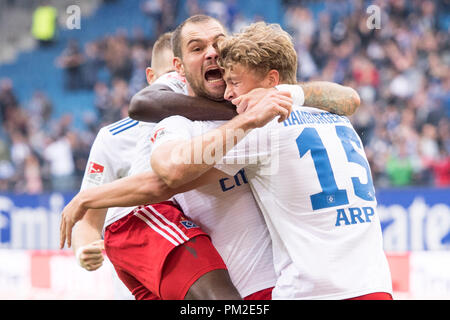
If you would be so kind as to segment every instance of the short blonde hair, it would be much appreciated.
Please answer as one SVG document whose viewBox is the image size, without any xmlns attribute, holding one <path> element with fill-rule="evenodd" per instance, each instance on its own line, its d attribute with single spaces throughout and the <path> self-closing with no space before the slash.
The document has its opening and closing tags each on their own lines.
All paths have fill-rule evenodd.
<svg viewBox="0 0 450 320">
<path fill-rule="evenodd" d="M 159 65 L 160 64 L 167 64 L 165 59 L 164 58 L 163 54 L 167 50 L 172 50 L 171 41 L 171 37 L 172 33 L 171 32 L 167 32 L 163 34 L 162 34 L 153 45 L 152 49 L 151 66 L 154 67 Z M 172 61 L 170 61 L 171 65 Z"/>
<path fill-rule="evenodd" d="M 297 55 L 292 41 L 292 37 L 277 24 L 267 24 L 264 22 L 258 22 L 250 25 L 241 32 L 228 37 L 222 38 L 217 44 L 217 48 L 219 56 L 218 62 L 221 67 L 227 69 L 232 68 L 233 64 L 239 63 L 255 71 L 263 76 L 273 69 L 278 71 L 280 75 L 280 82 L 289 84 L 293 84 L 297 83 L 296 72 L 297 74 Z"/>
</svg>

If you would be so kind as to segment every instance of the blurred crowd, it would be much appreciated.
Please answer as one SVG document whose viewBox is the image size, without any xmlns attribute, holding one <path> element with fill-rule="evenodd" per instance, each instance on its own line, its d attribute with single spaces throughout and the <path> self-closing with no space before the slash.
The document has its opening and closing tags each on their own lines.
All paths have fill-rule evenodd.
<svg viewBox="0 0 450 320">
<path fill-rule="evenodd" d="M 317 12 L 288 1 L 285 19 L 285 27 L 293 35 L 299 58 L 299 80 L 328 80 L 351 86 L 359 92 L 363 104 L 351 119 L 364 144 L 371 167 L 375 185 L 384 187 L 416 185 L 433 186 L 450 186 L 450 76 L 449 1 L 416 0 L 346 1 L 325 1 L 321 11 Z M 365 9 L 374 4 L 380 13 L 379 23 L 369 18 L 374 11 Z"/>
<path fill-rule="evenodd" d="M 131 36 L 127 36 L 123 30 L 93 42 L 86 43 L 82 49 L 76 41 L 70 41 L 65 49 L 54 63 L 64 70 L 64 83 L 61 84 L 68 94 L 78 91 L 90 91 L 94 93 L 93 106 L 95 113 L 86 115 L 84 120 L 85 129 L 75 128 L 73 116 L 69 112 L 57 119 L 52 117 L 53 103 L 44 91 L 36 91 L 30 101 L 17 101 L 12 82 L 8 79 L 0 79 L 0 117 L 2 124 L 0 139 L 0 191 L 25 192 L 35 194 L 47 190 L 74 191 L 79 188 L 85 169 L 90 148 L 99 129 L 104 126 L 127 116 L 129 102 L 132 96 L 146 85 L 145 70 L 150 61 L 153 40 L 144 38 L 138 30 Z"/>
<path fill-rule="evenodd" d="M 293 37 L 299 57 L 298 81 L 327 80 L 354 87 L 361 95 L 362 105 L 351 119 L 364 144 L 376 187 L 405 186 L 450 186 L 450 55 L 448 26 L 443 23 L 441 12 L 448 12 L 448 1 L 407 1 L 403 0 L 357 1 L 330 0 L 322 1 L 284 1 L 284 21 L 279 21 Z M 62 86 L 69 92 L 79 90 L 91 90 L 95 97 L 93 102 L 97 115 L 85 119 L 86 128 L 81 132 L 73 127 L 73 120 L 70 115 L 52 120 L 52 104 L 45 92 L 37 91 L 29 102 L 17 100 L 12 82 L 7 79 L 0 80 L 0 118 L 2 125 L 0 144 L 0 191 L 38 193 L 47 190 L 75 191 L 79 188 L 91 145 L 99 128 L 127 116 L 128 105 L 132 96 L 146 85 L 145 68 L 149 63 L 153 44 L 159 34 L 174 29 L 177 15 L 181 9 L 180 1 L 147 0 L 142 2 L 141 11 L 155 22 L 157 33 L 150 39 L 137 30 L 130 36 L 122 30 L 81 46 L 75 41 L 70 41 L 55 63 L 64 70 L 65 80 Z M 257 16 L 249 18 L 244 16 L 235 0 L 208 1 L 206 5 L 198 0 L 187 0 L 185 11 L 188 15 L 203 13 L 217 17 L 233 32 L 237 32 L 244 26 L 262 18 Z M 381 15 L 378 27 L 370 29 L 367 23 L 370 14 L 366 10 L 370 3 L 379 7 Z M 107 70 L 106 77 L 101 71 Z"/>
</svg>

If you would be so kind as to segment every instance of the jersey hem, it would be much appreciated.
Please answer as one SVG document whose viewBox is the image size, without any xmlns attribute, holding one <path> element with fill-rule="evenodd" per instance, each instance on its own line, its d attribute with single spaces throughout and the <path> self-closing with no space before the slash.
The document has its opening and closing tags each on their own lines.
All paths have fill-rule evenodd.
<svg viewBox="0 0 450 320">
<path fill-rule="evenodd" d="M 265 289 L 272 288 L 276 287 L 275 286 L 275 281 L 271 282 L 265 282 L 265 283 L 258 286 L 252 287 L 251 289 L 247 289 L 244 291 L 239 291 L 240 294 L 242 298 L 244 298 L 250 295 Z"/>
<path fill-rule="evenodd" d="M 392 297 L 393 295 L 392 289 L 388 290 L 384 287 L 383 287 L 378 288 L 363 289 L 356 291 L 337 294 L 321 295 L 312 296 L 295 298 L 274 298 L 273 296 L 273 300 L 343 300 L 357 297 L 377 292 L 384 292 L 389 293 Z"/>
</svg>

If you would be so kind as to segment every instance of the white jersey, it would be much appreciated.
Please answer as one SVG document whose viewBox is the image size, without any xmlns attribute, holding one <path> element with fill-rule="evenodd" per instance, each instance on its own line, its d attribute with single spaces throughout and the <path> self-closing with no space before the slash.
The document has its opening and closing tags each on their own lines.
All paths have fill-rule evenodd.
<svg viewBox="0 0 450 320">
<path fill-rule="evenodd" d="M 267 222 L 273 242 L 275 266 L 278 278 L 273 294 L 273 299 L 345 299 L 375 292 L 387 292 L 392 294 L 390 271 L 383 249 L 381 226 L 376 208 L 377 204 L 369 165 L 360 139 L 347 118 L 312 108 L 295 106 L 289 118 L 283 123 L 278 123 L 276 119 L 263 128 L 254 130 L 223 158 L 223 162 L 215 166 L 231 175 L 245 167 L 250 184 Z"/>
<path fill-rule="evenodd" d="M 168 86 L 173 92 L 180 93 L 187 95 L 188 93 L 186 82 L 186 79 L 177 72 L 169 72 L 159 77 L 153 84 L 162 84 Z"/>
<path fill-rule="evenodd" d="M 274 269 L 270 236 L 266 225 L 252 194 L 244 170 L 234 174 L 233 179 L 225 176 L 216 183 L 201 187 L 174 197 L 186 215 L 202 227 L 201 228 L 211 236 L 212 242 L 227 266 L 232 281 L 243 298 L 258 291 L 275 286 L 276 278 Z M 212 127 L 205 127 L 202 122 L 189 120 L 180 116 L 174 116 L 162 120 L 155 128 L 153 151 L 167 141 L 180 140 L 186 140 L 204 133 L 211 128 L 216 127 L 223 122 L 207 122 Z"/>
<path fill-rule="evenodd" d="M 139 130 L 139 122 L 128 117 L 100 129 L 91 148 L 85 172 L 80 189 L 83 190 L 114 181 L 117 179 L 127 176 L 131 165 L 131 159 L 128 155 L 133 151 L 136 144 L 136 136 Z"/>
<path fill-rule="evenodd" d="M 137 125 L 137 129 L 134 136 L 134 148 L 126 155 L 129 159 L 130 165 L 128 172 L 128 176 L 152 170 L 151 169 L 150 162 L 150 157 L 151 145 L 145 141 L 150 139 L 150 135 L 155 124 L 156 123 L 141 122 Z M 136 206 L 131 207 L 117 207 L 108 209 L 104 225 L 104 229 L 109 225 L 130 213 Z"/>
<path fill-rule="evenodd" d="M 149 170 L 150 167 L 148 155 L 150 151 L 145 149 L 151 146 L 143 143 L 145 137 L 151 133 L 154 123 L 148 123 L 131 119 L 128 117 L 117 122 L 101 128 L 91 148 L 87 167 L 82 181 L 81 190 L 100 185 L 112 182 L 116 180 L 145 170 Z M 185 79 L 176 72 L 171 72 L 163 75 L 157 79 L 154 83 L 163 84 L 167 86 L 177 93 L 187 94 Z M 104 228 L 129 213 L 134 207 L 128 208 L 123 207 L 119 208 L 109 208 L 105 220 Z M 139 155 L 143 152 L 147 153 L 147 159 L 145 159 Z"/>
</svg>

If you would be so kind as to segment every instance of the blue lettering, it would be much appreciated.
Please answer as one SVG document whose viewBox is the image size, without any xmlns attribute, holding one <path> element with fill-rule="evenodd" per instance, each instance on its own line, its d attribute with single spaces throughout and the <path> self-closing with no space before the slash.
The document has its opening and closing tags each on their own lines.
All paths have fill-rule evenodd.
<svg viewBox="0 0 450 320">
<path fill-rule="evenodd" d="M 244 169 L 242 169 L 238 171 L 238 172 L 234 177 L 235 182 L 237 186 L 239 186 L 244 183 L 248 183 L 247 177 L 246 177 Z M 241 184 L 241 180 L 238 178 L 241 177 L 242 181 L 242 183 Z"/>
<path fill-rule="evenodd" d="M 375 215 L 373 214 L 375 213 L 373 208 L 371 207 L 364 207 L 362 208 L 366 219 L 366 222 L 371 222 L 370 217 L 371 216 Z"/>
<path fill-rule="evenodd" d="M 317 123 L 324 123 L 322 119 L 322 118 L 321 114 L 316 114 L 314 115 Z"/>
<path fill-rule="evenodd" d="M 299 124 L 304 124 L 305 122 L 304 123 L 304 118 L 303 118 L 298 110 L 295 110 L 295 112 L 297 115 L 299 122 Z"/>
<path fill-rule="evenodd" d="M 331 123 L 328 117 L 328 113 L 321 113 L 321 117 L 324 123 L 327 124 Z"/>
<path fill-rule="evenodd" d="M 309 124 L 314 122 L 312 118 L 310 113 L 304 112 L 302 112 L 302 113 L 306 119 L 306 123 L 310 123 Z"/>
<path fill-rule="evenodd" d="M 230 178 L 223 178 L 219 180 L 219 183 L 223 192 L 224 192 L 228 191 L 232 189 L 236 186 L 240 186 L 243 184 L 247 184 L 248 182 L 244 169 L 240 169 L 234 177 L 234 184 Z"/>
<path fill-rule="evenodd" d="M 359 223 L 372 222 L 370 217 L 375 215 L 375 210 L 371 207 L 361 207 L 363 208 L 354 207 L 345 209 L 337 209 L 336 227 L 341 226 L 343 222 L 346 225 L 353 225 Z M 347 209 L 349 216 L 347 216 L 346 211 Z M 364 217 L 361 216 L 364 214 Z"/>
<path fill-rule="evenodd" d="M 312 113 L 304 111 L 295 110 L 295 111 L 291 113 L 290 117 L 283 122 L 284 127 L 295 125 L 310 124 L 314 123 L 319 124 L 347 123 L 351 123 L 348 118 L 327 112 L 317 113 Z"/>
<path fill-rule="evenodd" d="M 365 222 L 361 217 L 362 213 L 361 209 L 356 207 L 357 208 L 349 208 L 349 210 L 351 218 L 351 222 L 352 224 L 356 224 L 356 218 L 358 219 L 360 223 L 364 223 Z"/>
<path fill-rule="evenodd" d="M 219 182 L 221 186 L 223 192 L 225 192 L 234 188 L 236 186 L 232 185 L 229 187 L 228 188 L 225 184 L 225 181 L 229 180 L 229 178 L 222 178 L 224 179 L 220 179 Z"/>
<path fill-rule="evenodd" d="M 315 118 L 317 123 L 324 123 L 322 118 L 321 114 L 314 114 L 314 118 Z"/>
<path fill-rule="evenodd" d="M 290 122 L 290 117 L 288 118 L 284 121 L 283 122 L 283 123 L 285 127 L 288 126 L 292 125 L 291 120 Z"/>
<path fill-rule="evenodd" d="M 323 113 L 321 114 L 323 121 L 324 119 L 325 123 L 332 123 L 332 121 L 330 121 L 330 114 L 328 113 Z"/>
<path fill-rule="evenodd" d="M 291 115 L 292 123 L 295 124 L 300 125 L 299 118 L 298 120 L 297 116 L 295 112 L 292 112 Z"/>
<path fill-rule="evenodd" d="M 340 226 L 341 221 L 342 221 L 346 224 L 344 225 L 349 225 L 350 223 L 345 213 L 344 209 L 338 209 L 337 212 L 337 217 L 335 226 Z"/>
</svg>

